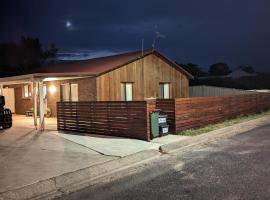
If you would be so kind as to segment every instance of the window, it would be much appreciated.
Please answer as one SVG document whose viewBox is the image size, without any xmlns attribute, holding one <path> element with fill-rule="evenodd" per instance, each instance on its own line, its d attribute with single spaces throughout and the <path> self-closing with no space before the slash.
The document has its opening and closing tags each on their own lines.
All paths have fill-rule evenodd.
<svg viewBox="0 0 270 200">
<path fill-rule="evenodd" d="M 78 101 L 78 84 L 72 83 L 73 84 L 67 83 L 65 84 L 61 84 L 60 88 L 61 94 L 60 99 L 61 97 L 61 101 Z"/>
<path fill-rule="evenodd" d="M 121 100 L 124 101 L 132 101 L 133 99 L 133 84 L 131 83 L 121 83 Z"/>
<path fill-rule="evenodd" d="M 23 97 L 24 98 L 28 98 L 32 96 L 31 91 L 31 85 L 24 85 L 23 88 L 23 95 L 22 93 Z"/>
<path fill-rule="evenodd" d="M 71 101 L 78 101 L 78 84 L 71 84 Z"/>
<path fill-rule="evenodd" d="M 169 85 L 171 84 L 167 83 L 160 83 L 160 98 L 163 99 L 169 99 L 170 97 L 170 91 L 169 93 L 170 88 Z"/>
<path fill-rule="evenodd" d="M 43 97 L 45 100 L 47 93 L 47 89 L 46 85 L 43 85 Z"/>
<path fill-rule="evenodd" d="M 70 99 L 70 86 L 67 82 L 67 84 L 61 84 L 60 88 L 61 92 L 61 101 L 69 101 Z"/>
</svg>

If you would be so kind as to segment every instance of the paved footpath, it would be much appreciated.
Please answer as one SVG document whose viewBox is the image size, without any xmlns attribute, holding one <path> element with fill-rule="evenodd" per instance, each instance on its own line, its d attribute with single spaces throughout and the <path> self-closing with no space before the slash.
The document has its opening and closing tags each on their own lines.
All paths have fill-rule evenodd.
<svg viewBox="0 0 270 200">
<path fill-rule="evenodd" d="M 131 175 L 113 182 L 89 187 L 61 198 L 61 200 L 86 199 L 103 199 L 101 200 L 112 199 L 122 200 L 131 199 L 203 199 L 207 200 L 216 199 L 232 200 L 241 199 L 270 199 L 270 125 L 265 125 L 252 130 L 230 138 L 214 142 L 203 146 L 199 146 L 191 151 L 183 152 L 178 151 L 170 155 L 166 154 L 159 159 L 139 167 Z"/>
</svg>

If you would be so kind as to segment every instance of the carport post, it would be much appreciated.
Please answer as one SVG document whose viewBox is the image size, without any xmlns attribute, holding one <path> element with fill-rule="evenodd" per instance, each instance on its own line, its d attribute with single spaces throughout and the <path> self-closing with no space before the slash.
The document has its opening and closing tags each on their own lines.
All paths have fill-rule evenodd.
<svg viewBox="0 0 270 200">
<path fill-rule="evenodd" d="M 34 118 L 34 124 L 36 131 L 37 129 L 37 104 L 38 96 L 37 89 L 38 85 L 37 87 L 37 82 L 35 81 L 33 81 L 33 90 L 34 104 L 34 114 L 33 112 Z"/>
<path fill-rule="evenodd" d="M 0 95 L 3 95 L 3 84 L 0 85 L 0 91 L 1 89 L 0 93 L 1 91 Z"/>
<path fill-rule="evenodd" d="M 39 99 L 39 110 L 40 120 L 39 118 L 40 131 L 44 131 L 45 124 L 44 119 L 44 104 L 43 89 L 43 81 L 39 81 L 38 83 Z"/>
</svg>

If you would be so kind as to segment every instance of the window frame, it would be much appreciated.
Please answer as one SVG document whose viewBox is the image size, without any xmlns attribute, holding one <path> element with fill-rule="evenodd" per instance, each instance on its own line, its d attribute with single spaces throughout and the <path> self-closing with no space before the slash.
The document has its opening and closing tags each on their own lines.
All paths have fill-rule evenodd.
<svg viewBox="0 0 270 200">
<path fill-rule="evenodd" d="M 134 91 L 133 86 L 134 82 L 121 82 L 121 100 L 124 101 L 133 101 L 134 93 Z M 127 85 L 130 85 L 131 87 L 131 99 L 128 99 L 127 96 Z"/>
<path fill-rule="evenodd" d="M 43 97 L 44 99 L 47 98 L 47 85 L 45 84 L 43 84 Z"/>
<path fill-rule="evenodd" d="M 170 88 L 170 84 L 171 86 L 170 82 L 160 82 L 159 85 L 159 98 L 162 99 L 170 99 L 171 95 Z M 167 89 L 168 95 L 166 98 L 165 95 L 165 86 L 164 88 L 165 85 L 168 86 L 168 91 Z"/>
<path fill-rule="evenodd" d="M 78 83 L 71 83 L 69 84 L 70 86 L 70 101 L 75 102 L 79 101 L 79 87 Z M 77 96 L 76 100 L 73 101 L 73 98 L 72 100 L 73 96 L 73 91 L 72 93 L 73 89 L 72 91 L 72 85 L 76 85 L 77 87 Z"/>
<path fill-rule="evenodd" d="M 75 82 L 76 83 L 72 83 L 72 82 L 70 83 L 64 83 L 60 84 L 60 101 L 63 102 L 72 102 L 72 90 L 71 85 L 77 85 L 77 101 L 79 101 L 79 84 Z M 67 96 L 68 96 L 67 99 L 64 99 L 63 96 L 63 87 L 64 87 L 66 91 L 64 91 L 68 93 Z M 74 102 L 76 102 L 75 100 Z"/>
<path fill-rule="evenodd" d="M 24 84 L 22 88 L 22 98 L 25 99 L 30 99 L 32 96 L 32 89 L 31 84 Z M 26 93 L 26 86 L 27 88 L 27 96 Z"/>
</svg>

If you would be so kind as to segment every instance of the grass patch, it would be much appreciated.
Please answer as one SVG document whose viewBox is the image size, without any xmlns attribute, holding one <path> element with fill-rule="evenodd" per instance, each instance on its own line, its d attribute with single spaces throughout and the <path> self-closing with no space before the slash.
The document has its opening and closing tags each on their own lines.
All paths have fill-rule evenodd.
<svg viewBox="0 0 270 200">
<path fill-rule="evenodd" d="M 177 135 L 190 136 L 194 136 L 198 135 L 215 130 L 219 129 L 236 124 L 254 119 L 262 117 L 268 115 L 270 115 L 270 109 L 269 111 L 263 112 L 257 114 L 253 114 L 244 116 L 240 116 L 234 119 L 227 120 L 220 123 L 212 124 L 206 126 L 201 128 L 193 128 L 182 131 L 177 133 Z"/>
</svg>

